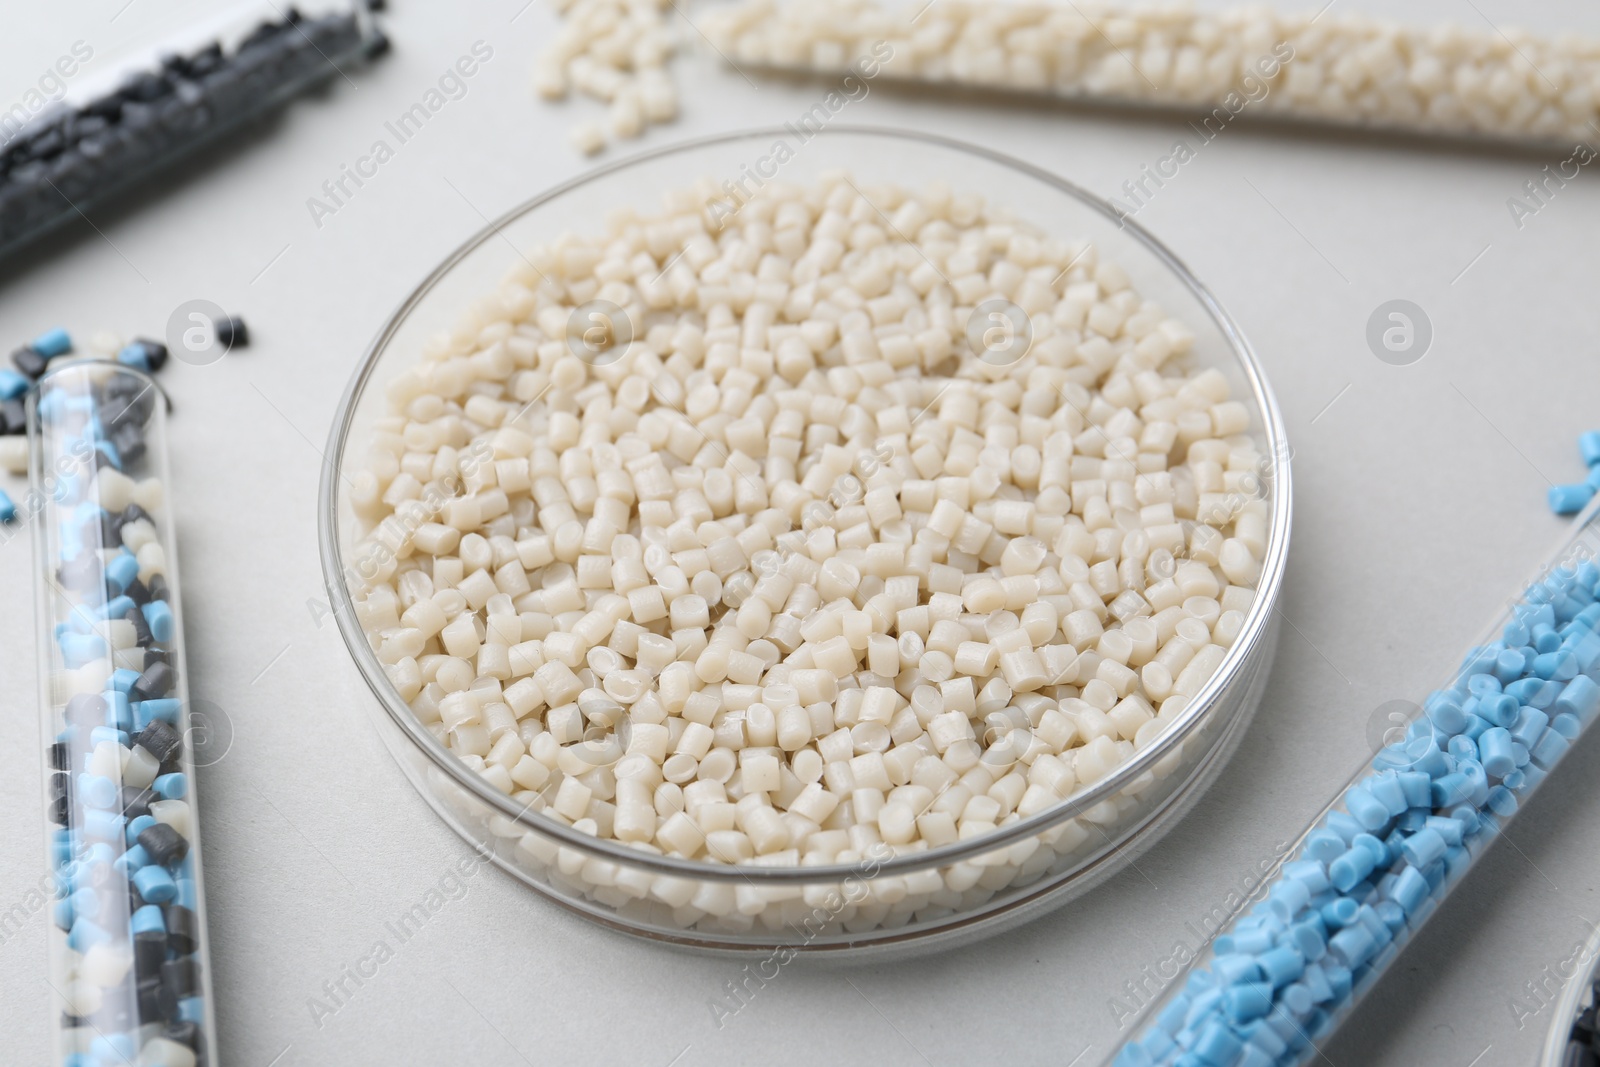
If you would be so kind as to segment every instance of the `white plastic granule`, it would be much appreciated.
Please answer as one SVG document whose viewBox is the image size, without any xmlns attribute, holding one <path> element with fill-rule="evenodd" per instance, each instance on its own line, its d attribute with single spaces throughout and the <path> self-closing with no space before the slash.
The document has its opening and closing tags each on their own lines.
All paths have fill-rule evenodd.
<svg viewBox="0 0 1600 1067">
<path fill-rule="evenodd" d="M 848 863 L 883 847 L 902 854 L 972 838 L 1045 810 L 1150 745 L 1215 671 L 1242 628 L 1266 548 L 1268 512 L 1249 412 L 1218 371 L 1190 365 L 1191 331 L 1132 290 L 1127 275 L 1086 244 L 1066 244 L 988 209 L 976 195 L 859 186 L 840 173 L 803 188 L 770 183 L 719 231 L 705 207 L 714 187 L 670 195 L 663 215 L 617 214 L 603 239 L 564 238 L 532 252 L 464 323 L 393 380 L 350 499 L 367 533 L 353 554 L 358 617 L 394 685 L 429 730 L 487 781 L 534 812 L 647 851 L 715 862 Z M 988 894 L 1019 871 L 1015 865 L 984 875 Z"/>
<path fill-rule="evenodd" d="M 1190 108 L 1223 109 L 1222 125 L 1243 111 L 1333 123 L 1514 139 L 1591 141 L 1600 117 L 1600 42 L 1568 34 L 1546 39 L 1521 30 L 1474 26 L 1411 27 L 1313 4 L 1293 15 L 1257 5 L 1202 11 L 1189 4 L 1117 4 L 1096 0 L 743 0 L 708 10 L 698 23 L 719 53 L 742 65 L 838 71 L 882 40 L 894 47 L 891 77 Z"/>
<path fill-rule="evenodd" d="M 583 154 L 594 154 L 605 148 L 607 131 L 619 140 L 637 138 L 649 124 L 668 122 L 677 116 L 677 94 L 666 68 L 676 46 L 664 18 L 672 0 L 554 0 L 563 21 L 560 31 L 540 56 L 535 69 L 535 88 L 545 99 L 562 99 L 573 89 L 608 105 L 607 123 L 585 122 L 572 129 L 571 143 Z"/>
</svg>

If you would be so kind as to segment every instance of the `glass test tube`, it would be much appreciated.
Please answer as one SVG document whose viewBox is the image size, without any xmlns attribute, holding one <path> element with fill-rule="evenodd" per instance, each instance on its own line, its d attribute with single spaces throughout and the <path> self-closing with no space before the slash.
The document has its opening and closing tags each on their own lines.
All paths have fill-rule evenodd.
<svg viewBox="0 0 1600 1067">
<path fill-rule="evenodd" d="M 33 488 L 22 504 L 34 527 L 49 864 L 56 885 L 49 944 L 54 1063 L 66 1067 L 136 1064 L 146 1067 L 216 1065 L 193 762 L 172 523 L 166 493 L 165 397 L 149 375 L 128 367 L 97 360 L 63 364 L 40 379 L 29 403 Z"/>
<path fill-rule="evenodd" d="M 312 87 L 340 77 L 349 66 L 386 49 L 387 42 L 363 0 L 303 0 L 299 7 L 270 0 L 243 0 L 193 24 L 155 47 L 117 58 L 109 68 L 72 83 L 60 100 L 20 126 L 0 115 L 0 259 L 183 160 L 246 123 L 263 116 Z"/>
<path fill-rule="evenodd" d="M 1322 1057 L 1319 1047 L 1387 973 L 1397 957 L 1600 714 L 1600 510 L 1592 505 L 1515 598 L 1496 612 L 1493 623 L 1443 687 L 1429 695 L 1409 723 L 1390 730 L 1380 751 L 1360 768 L 1199 957 L 1142 1014 L 1139 1024 L 1109 1061 L 1117 1067 L 1302 1067 Z"/>
</svg>

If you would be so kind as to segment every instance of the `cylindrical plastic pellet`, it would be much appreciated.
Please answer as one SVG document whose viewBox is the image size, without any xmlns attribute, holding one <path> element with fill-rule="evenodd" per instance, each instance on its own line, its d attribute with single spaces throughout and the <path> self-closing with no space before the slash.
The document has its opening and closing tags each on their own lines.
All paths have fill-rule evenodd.
<svg viewBox="0 0 1600 1067">
<path fill-rule="evenodd" d="M 194 774 L 172 525 L 166 491 L 165 399 L 148 374 L 116 364 L 84 361 L 61 366 L 42 377 L 29 404 L 37 592 L 49 863 L 57 888 L 49 943 L 55 1064 L 216 1063 Z"/>
</svg>

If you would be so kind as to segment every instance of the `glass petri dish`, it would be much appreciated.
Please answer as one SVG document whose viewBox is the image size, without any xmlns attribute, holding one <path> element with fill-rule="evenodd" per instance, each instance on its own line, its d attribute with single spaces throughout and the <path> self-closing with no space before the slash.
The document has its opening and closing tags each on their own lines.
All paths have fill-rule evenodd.
<svg viewBox="0 0 1600 1067">
<path fill-rule="evenodd" d="M 727 134 L 656 150 L 600 168 L 517 206 L 476 233 L 429 274 L 382 326 L 353 376 L 333 421 L 319 500 L 319 536 L 324 580 L 342 636 L 370 691 L 377 729 L 405 774 L 441 818 L 496 863 L 541 894 L 607 927 L 689 948 L 737 952 L 788 950 L 809 955 L 898 955 L 947 946 L 1015 924 L 1063 904 L 1125 867 L 1178 821 L 1222 769 L 1258 705 L 1276 645 L 1275 607 L 1284 576 L 1292 500 L 1288 444 L 1281 414 L 1250 345 L 1209 291 L 1159 242 L 1100 199 L 1045 170 L 992 151 L 936 136 L 887 129 L 830 127 L 816 134 L 778 128 Z M 860 184 L 916 188 L 938 178 L 959 191 L 979 191 L 990 207 L 1066 240 L 1086 240 L 1127 272 L 1135 290 L 1189 327 L 1195 336 L 1190 362 L 1219 370 L 1247 408 L 1264 458 L 1258 488 L 1271 517 L 1256 598 L 1219 668 L 1158 739 L 1104 777 L 1048 809 L 983 836 L 877 862 L 815 866 L 727 865 L 655 854 L 581 832 L 502 794 L 443 746 L 419 721 L 390 682 L 354 611 L 355 548 L 364 532 L 349 500 L 352 480 L 363 468 L 366 439 L 386 411 L 385 384 L 417 361 L 430 337 L 455 328 L 464 311 L 495 289 L 518 258 L 567 231 L 597 230 L 615 210 L 656 211 L 663 191 L 689 188 L 708 176 L 736 178 L 772 155 L 779 140 L 792 149 L 780 177 L 799 184 L 843 168 Z"/>
</svg>

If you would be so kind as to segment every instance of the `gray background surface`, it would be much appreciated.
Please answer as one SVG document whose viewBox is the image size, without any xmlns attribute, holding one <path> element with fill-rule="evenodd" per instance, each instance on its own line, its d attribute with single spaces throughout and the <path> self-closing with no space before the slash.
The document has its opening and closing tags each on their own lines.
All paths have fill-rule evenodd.
<svg viewBox="0 0 1600 1067">
<path fill-rule="evenodd" d="M 592 928 L 495 871 L 483 871 L 334 1016 L 315 1024 L 308 1003 L 469 851 L 413 794 L 374 732 L 368 696 L 322 612 L 314 524 L 320 452 L 340 390 L 380 322 L 434 264 L 489 217 L 585 168 L 564 140 L 579 105 L 545 106 L 531 94 L 531 59 L 554 22 L 542 1 L 395 2 L 392 56 L 333 85 L 167 191 L 95 217 L 25 266 L 0 273 L 0 337 L 8 348 L 47 327 L 156 334 L 180 302 L 201 297 L 248 315 L 257 343 L 209 368 L 172 365 L 163 380 L 179 407 L 171 429 L 193 691 L 226 714 L 232 748 L 202 775 L 212 941 L 223 1059 L 231 1067 L 397 1063 L 868 1064 L 1096 1064 L 1118 1040 L 1110 993 L 1160 958 L 1283 841 L 1293 839 L 1364 756 L 1374 710 L 1433 685 L 1562 535 L 1542 501 L 1548 483 L 1579 479 L 1575 435 L 1600 423 L 1595 176 L 1586 173 L 1518 230 L 1505 201 L 1561 152 L 1517 153 L 1236 125 L 1202 153 L 1139 216 L 1211 286 L 1256 344 L 1290 424 L 1298 500 L 1279 659 L 1258 722 L 1218 783 L 1170 837 L 1089 897 L 1020 930 L 916 963 L 839 971 L 793 966 L 719 1030 L 707 1006 L 738 966 L 677 953 Z M 1595 744 L 1584 743 L 1323 1053 L 1337 1066 L 1529 1064 L 1552 1012 L 1511 1000 L 1566 956 L 1600 915 Z M 919 95 L 881 85 L 846 120 L 939 132 L 1024 157 L 1106 195 L 1168 151 L 1182 124 L 1163 118 Z M 0 914 L 44 874 L 29 544 L 21 535 L 0 546 L 0 729 Z M 9 106 L 77 39 L 91 43 L 103 68 L 118 50 L 181 26 L 198 5 L 151 0 L 88 0 L 72 4 L 11 4 L 0 37 L 0 107 Z M 644 143 L 787 121 L 818 99 L 819 83 L 744 80 L 699 48 L 678 65 L 685 116 Z M 495 49 L 465 98 L 450 104 L 337 214 L 314 226 L 305 202 L 479 38 Z M 44 913 L 0 941 L 5 1063 L 45 1062 Z M 1400 18 L 1600 32 L 1600 12 L 1579 0 L 1421 0 L 1391 5 Z M 1436 329 L 1431 352 L 1408 368 L 1380 363 L 1363 340 L 1369 314 L 1394 297 L 1421 304 Z"/>
</svg>

